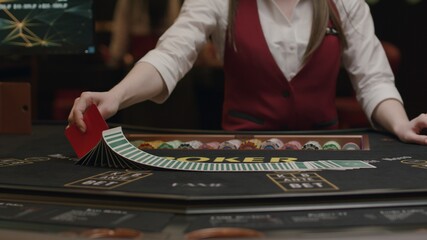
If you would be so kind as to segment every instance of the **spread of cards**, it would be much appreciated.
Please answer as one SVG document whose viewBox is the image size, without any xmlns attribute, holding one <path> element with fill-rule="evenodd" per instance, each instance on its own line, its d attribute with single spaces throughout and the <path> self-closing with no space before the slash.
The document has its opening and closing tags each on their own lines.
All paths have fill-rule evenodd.
<svg viewBox="0 0 427 240">
<path fill-rule="evenodd" d="M 121 126 L 103 131 L 101 141 L 90 151 L 78 161 L 79 165 L 126 169 L 141 169 L 145 170 L 154 169 L 159 169 L 185 171 L 222 172 L 260 172 L 283 171 L 305 171 L 328 170 L 351 170 L 365 168 L 375 168 L 375 166 L 360 160 L 327 160 L 296 162 L 262 163 L 207 163 L 193 162 L 170 160 L 166 158 L 153 155 L 143 151 L 128 141 L 121 128 Z"/>
</svg>

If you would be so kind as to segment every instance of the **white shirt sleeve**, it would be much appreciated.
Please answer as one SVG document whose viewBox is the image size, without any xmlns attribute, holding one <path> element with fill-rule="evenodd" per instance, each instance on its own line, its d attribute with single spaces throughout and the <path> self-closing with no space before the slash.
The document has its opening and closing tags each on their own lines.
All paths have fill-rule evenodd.
<svg viewBox="0 0 427 240">
<path fill-rule="evenodd" d="M 207 0 L 186 0 L 183 5 L 179 16 L 175 22 L 161 37 L 155 49 L 146 54 L 140 61 L 146 62 L 151 64 L 158 70 L 164 81 L 167 87 L 168 91 L 167 95 L 163 96 L 159 96 L 151 101 L 159 103 L 164 102 L 168 97 L 175 87 L 177 83 L 192 67 L 197 58 L 199 52 L 207 41 L 208 36 L 217 28 L 218 10 L 217 1 Z"/>
<path fill-rule="evenodd" d="M 343 55 L 343 64 L 349 75 L 357 98 L 372 124 L 372 115 L 374 110 L 381 102 L 387 99 L 395 99 L 403 103 L 402 99 L 394 83 L 395 79 L 389 63 L 381 43 L 375 34 L 374 24 L 369 7 L 364 0 L 335 0 L 343 23 L 344 33 L 348 42 L 348 48 L 345 49 Z"/>
</svg>

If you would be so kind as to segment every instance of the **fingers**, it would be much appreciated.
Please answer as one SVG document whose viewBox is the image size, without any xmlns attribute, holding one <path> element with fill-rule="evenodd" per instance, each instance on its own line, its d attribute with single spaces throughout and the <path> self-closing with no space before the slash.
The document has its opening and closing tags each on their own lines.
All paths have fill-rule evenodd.
<svg viewBox="0 0 427 240">
<path fill-rule="evenodd" d="M 412 143 L 423 145 L 427 145 L 427 135 L 423 135 L 424 131 L 423 130 L 427 129 L 427 114 L 420 114 L 419 116 L 411 120 L 408 127 L 406 128 L 401 132 L 400 137 L 403 142 Z"/>
<path fill-rule="evenodd" d="M 425 134 L 425 130 L 427 130 L 427 114 L 420 114 L 418 117 L 414 118 L 411 122 L 413 131 L 417 134 L 421 136 L 426 136 Z"/>
<path fill-rule="evenodd" d="M 424 135 L 426 130 L 427 130 L 427 114 L 420 114 L 416 119 L 415 126 L 416 124 L 416 128 L 419 144 L 426 145 L 427 145 L 427 135 Z"/>
<path fill-rule="evenodd" d="M 84 121 L 83 115 L 87 108 L 92 104 L 93 104 L 92 94 L 88 92 L 83 92 L 79 98 L 75 99 L 74 104 L 68 118 L 69 125 L 73 124 L 80 129 L 81 132 L 86 132 L 86 125 Z"/>
<path fill-rule="evenodd" d="M 415 119 L 413 120 L 415 120 L 415 124 L 418 129 L 420 129 L 420 131 L 424 129 L 425 128 L 427 128 L 427 114 L 423 114 L 425 113 L 421 114 Z"/>
<path fill-rule="evenodd" d="M 411 138 L 410 142 L 422 145 L 427 145 L 427 136 L 425 135 L 420 135 L 416 134 Z"/>
<path fill-rule="evenodd" d="M 73 124 L 79 128 L 81 132 L 86 132 L 87 127 L 84 121 L 84 114 L 88 107 L 95 103 L 103 118 L 106 119 L 110 117 L 116 113 L 118 109 L 118 103 L 112 94 L 110 95 L 106 92 L 83 92 L 80 97 L 76 99 L 73 106 L 68 118 L 69 124 Z"/>
</svg>

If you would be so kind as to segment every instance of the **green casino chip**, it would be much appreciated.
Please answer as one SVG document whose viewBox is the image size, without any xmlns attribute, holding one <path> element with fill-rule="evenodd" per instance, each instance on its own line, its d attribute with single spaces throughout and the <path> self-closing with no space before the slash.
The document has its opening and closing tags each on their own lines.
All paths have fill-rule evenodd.
<svg viewBox="0 0 427 240">
<path fill-rule="evenodd" d="M 325 150 L 339 150 L 341 149 L 341 145 L 337 142 L 332 140 L 331 141 L 327 141 L 324 145 L 323 143 L 322 149 Z"/>
<path fill-rule="evenodd" d="M 174 141 L 170 141 L 162 143 L 158 148 L 161 149 L 176 149 L 183 143 L 179 140 L 172 140 Z"/>
</svg>

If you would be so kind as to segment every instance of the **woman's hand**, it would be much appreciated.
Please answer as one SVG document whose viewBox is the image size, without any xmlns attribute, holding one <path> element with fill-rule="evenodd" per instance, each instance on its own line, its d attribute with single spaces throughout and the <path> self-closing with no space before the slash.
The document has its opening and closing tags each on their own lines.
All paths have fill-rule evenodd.
<svg viewBox="0 0 427 240">
<path fill-rule="evenodd" d="M 422 114 L 415 118 L 411 120 L 409 120 L 404 109 L 402 104 L 398 101 L 393 99 L 388 99 L 379 104 L 375 110 L 373 114 L 373 118 L 374 122 L 378 124 L 383 128 L 396 135 L 402 142 L 409 143 L 413 143 L 423 145 L 427 145 L 427 135 L 423 135 L 423 129 L 427 129 L 427 114 Z"/>
<path fill-rule="evenodd" d="M 119 109 L 123 109 L 132 105 L 149 99 L 153 99 L 157 98 L 161 99 L 168 95 L 168 90 L 164 82 L 162 77 L 155 67 L 148 63 L 142 62 L 135 65 L 122 81 L 107 92 L 83 92 L 80 97 L 76 99 L 70 114 L 68 118 L 69 124 L 75 124 L 82 132 L 86 132 L 86 125 L 83 120 L 83 115 L 87 108 L 93 104 L 97 106 L 99 111 L 104 119 L 107 119 L 117 113 Z"/>
<path fill-rule="evenodd" d="M 424 145 L 427 145 L 427 135 L 422 135 L 423 129 L 427 129 L 427 114 L 422 114 L 417 117 L 413 119 L 405 124 L 403 124 L 398 128 L 396 128 L 395 132 L 397 136 L 402 142 L 413 143 Z"/>
<path fill-rule="evenodd" d="M 86 125 L 83 119 L 83 115 L 87 108 L 93 104 L 97 106 L 103 118 L 106 119 L 116 114 L 119 108 L 119 101 L 113 93 L 109 92 L 83 92 L 79 98 L 75 99 L 74 104 L 70 113 L 68 119 L 69 124 L 75 124 L 82 132 L 86 132 Z"/>
</svg>

